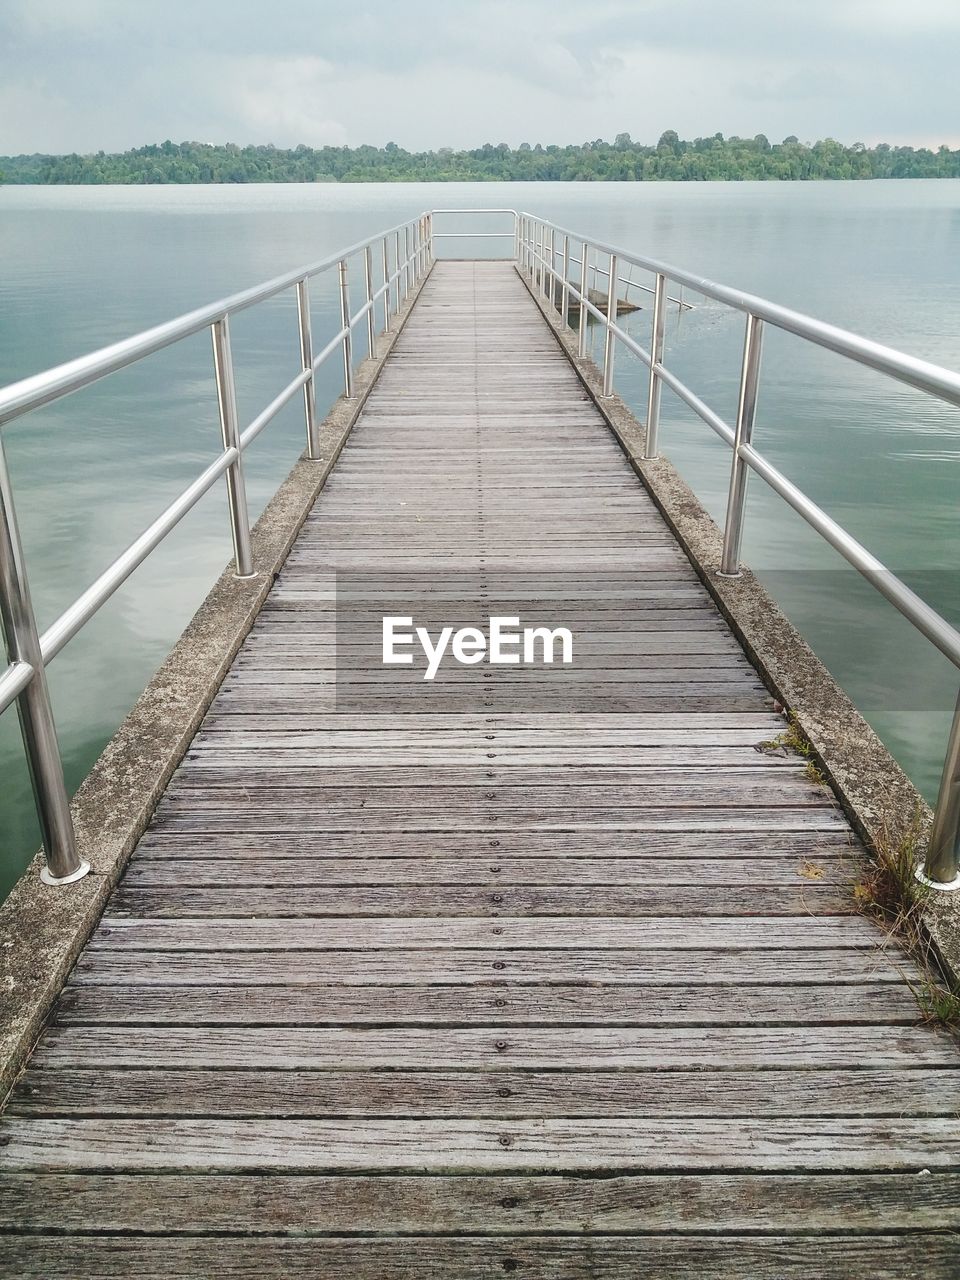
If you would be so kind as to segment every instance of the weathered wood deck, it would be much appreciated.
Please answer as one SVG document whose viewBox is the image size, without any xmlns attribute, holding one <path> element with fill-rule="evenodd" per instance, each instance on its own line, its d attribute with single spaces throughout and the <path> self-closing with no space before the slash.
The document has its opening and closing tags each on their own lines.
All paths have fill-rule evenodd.
<svg viewBox="0 0 960 1280">
<path fill-rule="evenodd" d="M 517 278 L 507 264 L 438 264 L 299 541 L 67 987 L 0 1129 L 0 1275 L 56 1277 L 285 1276 L 482 1280 L 511 1270 L 528 1277 L 943 1278 L 960 1273 L 960 1055 L 949 1036 L 919 1022 L 906 959 L 848 905 L 859 852 L 841 811 L 795 758 L 756 750 L 784 724 Z M 575 631 L 574 668 L 444 667 L 435 682 L 379 665 L 379 615 L 412 612 L 422 621 L 472 622 L 498 611 Z"/>
</svg>

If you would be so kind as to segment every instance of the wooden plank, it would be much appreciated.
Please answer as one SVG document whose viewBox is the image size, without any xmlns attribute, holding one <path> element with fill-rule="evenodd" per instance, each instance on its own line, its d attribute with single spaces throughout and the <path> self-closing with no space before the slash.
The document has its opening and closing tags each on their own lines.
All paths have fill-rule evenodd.
<svg viewBox="0 0 960 1280">
<path fill-rule="evenodd" d="M 452 749 L 384 751 L 337 751 L 334 743 L 328 751 L 294 748 L 202 750 L 194 744 L 189 750 L 186 762 L 197 769 L 245 771 L 248 777 L 253 766 L 262 771 L 302 773 L 305 768 L 322 769 L 334 778 L 338 769 L 355 778 L 360 769 L 374 781 L 371 769 L 387 770 L 396 777 L 401 770 L 416 768 L 452 776 L 452 769 L 568 770 L 573 768 L 615 770 L 663 769 L 712 766 L 725 770 L 756 766 L 758 755 L 754 746 L 711 747 L 694 743 L 686 747 L 585 750 L 578 753 L 575 749 L 538 752 L 531 747 L 522 752 L 470 750 L 457 752 Z M 770 757 L 770 768 L 796 769 L 796 762 L 789 758 Z M 849 823 L 844 828 L 849 837 Z"/>
<path fill-rule="evenodd" d="M 327 918 L 322 921 L 292 917 L 258 919 L 178 918 L 135 919 L 106 913 L 87 950 L 165 950 L 216 951 L 350 949 L 524 948 L 661 949 L 725 949 L 736 950 L 854 948 L 876 950 L 881 936 L 875 924 L 863 918 L 764 918 L 734 919 L 597 917 L 587 926 L 577 917 L 524 917 L 424 919 Z"/>
<path fill-rule="evenodd" d="M 960 1084 L 956 1074 L 924 1069 L 823 1069 L 764 1071 L 509 1070 L 301 1070 L 79 1067 L 45 1067 L 28 1070 L 10 1104 L 10 1114 L 39 1116 L 306 1117 L 485 1117 L 502 1118 L 563 1117 L 770 1116 L 934 1116 L 957 1106 Z"/>
<path fill-rule="evenodd" d="M 833 849 L 819 851 L 811 847 L 806 856 L 771 857 L 760 860 L 735 854 L 697 859 L 695 872 L 690 859 L 642 857 L 632 854 L 616 857 L 570 855 L 566 857 L 449 857 L 438 853 L 421 857 L 331 856 L 322 859 L 271 857 L 258 866 L 257 881 L 264 888 L 289 886 L 306 887 L 351 887 L 416 886 L 432 893 L 437 886 L 487 886 L 492 892 L 534 886 L 643 886 L 644 890 L 683 888 L 684 896 L 700 888 L 707 890 L 717 887 L 785 890 L 796 886 L 821 885 L 847 889 L 862 871 L 863 863 L 858 858 L 837 856 Z M 197 852 L 183 853 L 174 847 L 163 846 L 165 856 L 151 857 L 142 849 L 128 867 L 120 889 L 125 893 L 145 889 L 224 889 L 224 873 L 217 857 L 201 858 Z M 237 886 L 247 890 L 249 868 Z"/>
<path fill-rule="evenodd" d="M 544 833 L 557 830 L 593 832 L 602 829 L 624 833 L 622 839 L 629 839 L 629 833 L 706 832 L 721 834 L 744 831 L 849 831 L 847 820 L 839 809 L 827 801 L 820 805 L 769 808 L 699 807 L 693 805 L 620 811 L 600 817 L 593 810 L 555 813 L 548 809 L 527 812 L 520 810 L 460 813 L 454 808 L 428 812 L 414 807 L 365 811 L 362 807 L 353 814 L 327 813 L 323 806 L 293 810 L 281 808 L 265 812 L 234 812 L 197 808 L 185 813 L 158 812 L 154 829 L 205 831 L 216 837 L 241 825 L 247 834 L 309 830 L 318 838 L 322 833 L 349 832 L 448 832 L 466 829 L 507 838 L 509 832 L 534 829 Z M 234 760 L 244 759 L 242 753 L 231 753 Z M 347 764 L 350 758 L 344 753 L 340 763 Z M 283 753 L 287 760 L 294 753 Z"/>
<path fill-rule="evenodd" d="M 105 988 L 70 984 L 56 1006 L 56 1024 L 125 1023 L 305 1026 L 360 1023 L 470 1024 L 499 1022 L 528 1026 L 571 1022 L 604 1025 L 654 1026 L 659 1025 L 917 1024 L 917 1002 L 906 984 L 720 987 L 672 987 L 666 1000 L 662 988 L 551 985 L 415 986 L 386 984 L 378 987 L 324 986 L 200 987 L 180 986 Z"/>
<path fill-rule="evenodd" d="M 959 1069 L 955 1040 L 933 1027 L 828 1025 L 791 1027 L 571 1026 L 551 1027 L 494 1023 L 489 1026 L 218 1027 L 139 1026 L 134 1036 L 126 1026 L 61 1025 L 50 1029 L 32 1059 L 38 1067 L 92 1065 L 105 1061 L 113 1066 L 216 1067 L 279 1069 L 475 1068 L 496 1070 L 500 1066 L 581 1069 L 624 1068 L 649 1070 L 738 1068 L 759 1070 L 813 1067 L 918 1067 Z M 960 1144 L 960 1125 L 954 1124 L 955 1136 Z"/>
<path fill-rule="evenodd" d="M 484 687 L 478 691 L 470 687 L 424 685 L 423 697 L 415 692 L 420 686 L 394 686 L 373 695 L 370 690 L 352 689 L 348 700 L 337 686 L 282 685 L 272 690 L 263 685 L 238 685 L 221 692 L 218 710 L 236 709 L 251 712 L 256 706 L 264 714 L 289 713 L 292 706 L 308 704 L 314 711 L 329 714 L 345 707 L 360 712 L 375 702 L 378 710 L 408 713 L 419 705 L 428 705 L 432 712 L 454 714 L 478 709 L 491 712 L 507 707 L 535 712 L 543 710 L 549 690 L 531 687 L 525 690 L 501 686 Z M 562 702 L 565 712 L 589 714 L 632 714 L 640 718 L 651 713 L 681 714 L 696 711 L 750 711 L 746 698 L 714 696 L 707 701 L 680 697 L 651 698 L 644 696 L 640 685 L 609 685 L 600 690 L 565 690 Z M 714 763 L 724 767 L 756 763 L 756 747 L 727 747 L 716 749 L 705 746 L 697 748 L 658 748 L 663 763 L 677 762 L 704 767 Z M 748 695 L 755 706 L 757 695 Z"/>
<path fill-rule="evenodd" d="M 604 982 L 670 987 L 676 984 L 743 985 L 846 983 L 884 983 L 920 980 L 916 966 L 897 948 L 889 944 L 872 948 L 829 948 L 800 951 L 791 947 L 759 951 L 739 949 L 651 950 L 635 947 L 618 950 L 537 947 L 529 949 L 464 948 L 300 951 L 286 955 L 283 951 L 192 951 L 87 949 L 77 962 L 71 981 L 92 984 L 278 985 L 367 984 L 469 984 L 501 980 L 538 983 Z"/>
<path fill-rule="evenodd" d="M 477 776 L 472 782 L 437 787 L 430 782 L 386 784 L 371 780 L 352 785 L 330 786 L 323 770 L 291 780 L 281 787 L 264 785 L 259 778 L 248 778 L 246 783 L 206 775 L 201 779 L 191 770 L 169 787 L 163 802 L 166 813 L 181 812 L 198 805 L 237 807 L 281 805 L 296 808 L 323 804 L 326 809 L 393 808 L 402 800 L 413 806 L 494 804 L 498 810 L 560 808 L 574 811 L 595 810 L 600 814 L 633 809 L 699 802 L 705 806 L 729 804 L 735 795 L 737 806 L 754 805 L 760 807 L 829 803 L 822 788 L 815 785 L 800 772 L 758 770 L 754 775 L 738 779 L 735 793 L 730 781 L 697 769 L 689 779 L 679 772 L 641 779 L 627 784 L 582 784 L 566 781 L 520 786 L 504 773 L 496 784 Z"/>
<path fill-rule="evenodd" d="M 268 832 L 253 834 L 244 830 L 218 833 L 215 843 L 206 834 L 156 825 L 143 837 L 136 856 L 141 861 L 180 856 L 203 857 L 215 861 L 245 853 L 261 857 L 300 857 L 305 867 L 333 858 L 473 856 L 491 858 L 490 866 L 505 865 L 505 858 L 580 858 L 600 856 L 654 860 L 663 857 L 699 860 L 714 855 L 755 860 L 759 882 L 768 854 L 772 864 L 779 856 L 818 860 L 825 855 L 849 858 L 852 863 L 864 854 L 853 846 L 850 830 L 760 831 L 745 830 L 717 832 L 690 831 L 642 832 L 586 828 L 575 831 L 497 831 L 494 822 L 487 831 L 445 831 L 441 838 L 418 832 L 354 831 L 345 836 L 333 833 L 319 841 L 311 831 Z"/>
<path fill-rule="evenodd" d="M 195 887 L 119 888 L 111 897 L 111 914 L 138 917 L 247 917 L 280 916 L 294 909 L 299 917 L 423 917 L 576 916 L 699 917 L 844 915 L 857 910 L 851 886 L 826 884 L 815 878 L 804 879 L 795 873 L 792 885 L 752 886 L 748 895 L 741 886 L 712 885 L 690 887 L 681 883 L 658 887 L 608 886 L 517 886 L 507 882 L 483 886 L 400 885 L 396 886 L 298 886 L 292 901 L 290 887 L 231 885 Z"/>
<path fill-rule="evenodd" d="M 475 728 L 489 734 L 488 723 L 497 728 L 516 728 L 520 730 L 552 730 L 559 732 L 571 730 L 636 730 L 637 717 L 606 714 L 591 717 L 583 713 L 572 715 L 561 712 L 481 712 L 473 714 L 450 712 L 437 716 L 426 710 L 404 714 L 384 714 L 371 709 L 360 716 L 341 712 L 325 721 L 333 731 L 339 726 L 383 733 L 403 728 L 426 730 L 443 730 L 454 733 Z M 747 728 L 761 740 L 772 730 L 783 730 L 783 719 L 771 713 L 707 713 L 694 714 L 646 714 L 640 722 L 641 728 Z M 221 696 L 217 696 L 205 723 L 212 723 L 218 715 Z M 776 756 L 758 755 L 758 767 Z M 309 718 L 313 708 L 304 707 L 301 711 Z"/>
<path fill-rule="evenodd" d="M 571 746 L 567 730 L 507 731 L 491 725 L 486 731 L 467 734 L 455 727 L 446 732 L 435 730 L 426 737 L 411 731 L 385 733 L 376 726 L 365 732 L 337 731 L 328 725 L 318 729 L 298 727 L 291 732 L 263 724 L 256 732 L 244 733 L 243 726 L 218 733 L 204 728 L 201 740 L 220 750 L 230 745 L 253 741 L 266 750 L 286 746 L 291 738 L 304 747 L 322 747 L 334 745 L 342 751 L 350 747 L 358 747 L 374 756 L 386 737 L 391 744 L 413 749 L 429 746 L 435 749 L 476 748 L 481 751 L 511 747 L 517 750 L 527 747 L 579 750 L 585 759 L 587 746 L 607 749 L 612 756 L 615 748 L 636 749 L 687 745 L 746 746 L 756 751 L 758 740 L 754 728 L 653 729 L 641 725 L 625 730 L 583 730 L 577 745 Z M 488 742 L 495 743 L 495 748 L 485 746 Z"/>
<path fill-rule="evenodd" d="M 30 1232 L 133 1232 L 162 1233 L 245 1232 L 253 1222 L 261 1232 L 368 1233 L 374 1235 L 472 1232 L 480 1225 L 491 1234 L 542 1232 L 546 1223 L 555 1232 L 625 1233 L 659 1231 L 711 1232 L 869 1231 L 884 1232 L 956 1231 L 960 1224 L 960 1174 L 939 1173 L 920 1178 L 912 1174 L 839 1174 L 826 1178 L 807 1175 L 617 1176 L 600 1179 L 553 1176 L 430 1177 L 273 1175 L 269 1176 L 10 1174 L 0 1178 L 0 1230 Z M 855 1265 L 856 1247 L 850 1250 L 850 1265 Z"/>
<path fill-rule="evenodd" d="M 8 1116 L 1 1125 L 0 1172 L 113 1171 L 266 1172 L 402 1172 L 529 1172 L 618 1170 L 686 1172 L 693 1169 L 753 1172 L 828 1170 L 838 1172 L 956 1170 L 960 1149 L 960 1130 L 952 1118 L 862 1119 L 683 1118 L 527 1120 L 376 1120 L 178 1119 L 33 1118 Z"/>
<path fill-rule="evenodd" d="M 787 1237 L 650 1235 L 645 1237 L 583 1236 L 574 1239 L 540 1236 L 349 1238 L 243 1237 L 168 1237 L 159 1249 L 155 1238 L 116 1236 L 0 1236 L 0 1268 L 17 1277 L 68 1280 L 91 1273 L 104 1280 L 167 1280 L 172 1275 L 207 1279 L 214 1275 L 240 1280 L 259 1280 L 264 1276 L 321 1276 L 326 1280 L 487 1280 L 504 1272 L 517 1272 L 533 1280 L 621 1280 L 625 1276 L 657 1276 L 659 1280 L 744 1280 L 811 1280 L 904 1280 L 905 1276 L 921 1276 L 926 1280 L 955 1280 L 960 1256 L 957 1238 L 947 1232 L 859 1237 L 852 1246 L 850 1236 Z"/>
</svg>

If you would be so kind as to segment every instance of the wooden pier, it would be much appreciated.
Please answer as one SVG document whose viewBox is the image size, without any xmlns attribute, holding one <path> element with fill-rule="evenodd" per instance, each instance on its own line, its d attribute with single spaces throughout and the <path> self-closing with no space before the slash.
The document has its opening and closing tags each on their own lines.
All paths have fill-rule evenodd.
<svg viewBox="0 0 960 1280">
<path fill-rule="evenodd" d="M 437 263 L 299 540 L 69 982 L 0 1125 L 0 1275 L 15 1277 L 317 1276 L 327 1280 L 482 1280 L 511 1271 L 534 1280 L 653 1277 L 737 1280 L 947 1280 L 960 1273 L 960 1054 L 951 1036 L 919 1020 L 910 961 L 851 905 L 862 853 L 837 803 L 776 740 L 785 725 L 510 263 Z M 573 665 L 444 665 L 432 683 L 419 667 L 383 667 L 378 621 L 390 611 L 430 624 L 482 625 L 493 612 L 574 632 Z"/>
</svg>

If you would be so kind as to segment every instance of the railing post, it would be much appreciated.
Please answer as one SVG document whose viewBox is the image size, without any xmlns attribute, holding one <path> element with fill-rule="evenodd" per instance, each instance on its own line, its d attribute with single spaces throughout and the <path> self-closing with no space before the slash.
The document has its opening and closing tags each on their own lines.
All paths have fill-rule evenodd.
<svg viewBox="0 0 960 1280">
<path fill-rule="evenodd" d="M 586 305 L 586 300 L 588 296 L 588 266 L 589 246 L 585 239 L 582 244 L 579 290 L 581 297 L 578 321 L 578 357 L 582 359 L 586 357 L 588 311 Z"/>
<path fill-rule="evenodd" d="M 391 292 L 387 238 L 385 235 L 381 240 L 382 256 L 382 269 L 384 289 L 383 298 L 383 333 L 389 332 L 391 304 Z"/>
<path fill-rule="evenodd" d="M 657 369 L 663 362 L 666 297 L 666 276 L 657 272 L 655 283 L 651 347 L 651 363 L 648 388 L 646 430 L 643 457 L 649 459 L 657 458 L 658 450 L 658 435 L 662 385 Z"/>
<path fill-rule="evenodd" d="M 408 223 L 404 228 L 404 300 L 408 297 L 412 287 L 411 264 L 410 226 Z"/>
<path fill-rule="evenodd" d="M 569 303 L 569 273 L 570 239 L 568 234 L 563 236 L 563 251 L 562 262 L 563 278 L 561 298 L 561 314 L 564 328 L 567 324 Z"/>
<path fill-rule="evenodd" d="M 412 259 L 411 269 L 412 283 L 414 286 L 418 283 L 420 276 L 420 222 L 419 219 L 411 225 Z"/>
<path fill-rule="evenodd" d="M 302 371 L 311 373 L 303 388 L 308 460 L 320 460 L 319 430 L 316 409 L 316 397 L 313 370 L 313 352 L 308 280 L 304 278 L 297 283 L 297 299 Z"/>
<path fill-rule="evenodd" d="M 237 577 L 244 578 L 255 576 L 254 572 L 245 486 L 240 448 L 234 372 L 228 317 L 225 315 L 211 326 L 221 433 L 224 449 L 237 449 L 237 456 L 225 474 Z"/>
<path fill-rule="evenodd" d="M 613 380 L 615 337 L 612 326 L 616 323 L 617 307 L 617 289 L 618 261 L 616 255 L 609 254 L 609 279 L 606 318 L 602 389 L 603 398 L 613 395 Z"/>
<path fill-rule="evenodd" d="M 342 345 L 344 376 L 344 396 L 349 399 L 354 395 L 353 361 L 350 305 L 348 281 L 348 269 L 346 260 L 340 260 L 338 268 L 341 320 L 341 327 L 344 331 Z"/>
<path fill-rule="evenodd" d="M 400 237 L 400 231 L 396 230 L 394 237 L 395 245 L 394 264 L 396 277 L 395 308 L 395 314 L 399 314 L 402 305 L 403 295 L 401 264 Z"/>
<path fill-rule="evenodd" d="M 933 887 L 943 890 L 960 890 L 960 697 L 958 697 L 951 728 L 929 843 L 921 878 Z"/>
<path fill-rule="evenodd" d="M 521 264 L 521 219 L 519 215 L 515 213 L 514 242 L 514 259 L 518 266 Z"/>
<path fill-rule="evenodd" d="M 543 280 L 544 268 L 543 263 L 544 251 L 545 229 L 539 219 L 535 226 L 534 240 L 535 256 L 535 284 L 538 293 L 543 294 Z"/>
<path fill-rule="evenodd" d="M 366 316 L 367 321 L 368 355 L 373 358 L 375 352 L 376 332 L 374 309 L 373 267 L 372 247 L 368 244 L 364 251 L 364 269 L 366 300 L 368 308 Z"/>
<path fill-rule="evenodd" d="M 746 326 L 728 499 L 720 572 L 721 576 L 736 577 L 740 572 L 740 559 L 748 469 L 740 454 L 740 447 L 751 444 L 755 420 L 762 342 L 762 323 L 756 316 L 748 313 Z"/>
<path fill-rule="evenodd" d="M 10 661 L 26 663 L 34 670 L 30 681 L 17 700 L 20 727 L 40 826 L 46 864 L 40 873 L 42 881 L 51 885 L 65 884 L 81 879 L 91 867 L 79 858 L 52 709 L 26 571 L 3 444 L 0 437 L 0 618 Z"/>
</svg>

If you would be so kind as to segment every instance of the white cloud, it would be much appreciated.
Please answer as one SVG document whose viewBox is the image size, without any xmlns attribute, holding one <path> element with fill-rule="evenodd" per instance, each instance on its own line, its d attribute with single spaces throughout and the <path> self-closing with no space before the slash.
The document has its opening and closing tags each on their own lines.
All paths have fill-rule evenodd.
<svg viewBox="0 0 960 1280">
<path fill-rule="evenodd" d="M 955 132 L 954 52 L 960 12 L 957 0 L 730 0 L 602 0 L 587 6 L 559 0 L 366 0 L 360 8 L 334 0 L 168 0 L 162 9 L 127 0 L 0 0 L 0 152 L 116 150 L 166 138 L 310 145 L 393 141 L 411 148 L 478 145 L 485 141 L 575 142 L 628 130 L 636 139 L 654 141 L 666 127 L 690 136 L 717 132 L 874 140 L 885 137 L 929 142 Z"/>
<path fill-rule="evenodd" d="M 321 58 L 302 56 L 276 59 L 256 57 L 231 61 L 217 79 L 218 84 L 224 84 L 239 123 L 239 137 L 275 141 L 279 145 L 344 145 L 348 137 L 347 128 L 331 114 L 336 102 L 339 76 L 331 63 Z"/>
<path fill-rule="evenodd" d="M 833 16 L 836 23 L 874 36 L 881 31 L 896 34 L 923 37 L 929 36 L 942 37 L 949 32 L 960 32 L 960 7 L 955 0 L 900 0 L 849 0 L 845 5 L 836 5 Z"/>
</svg>

